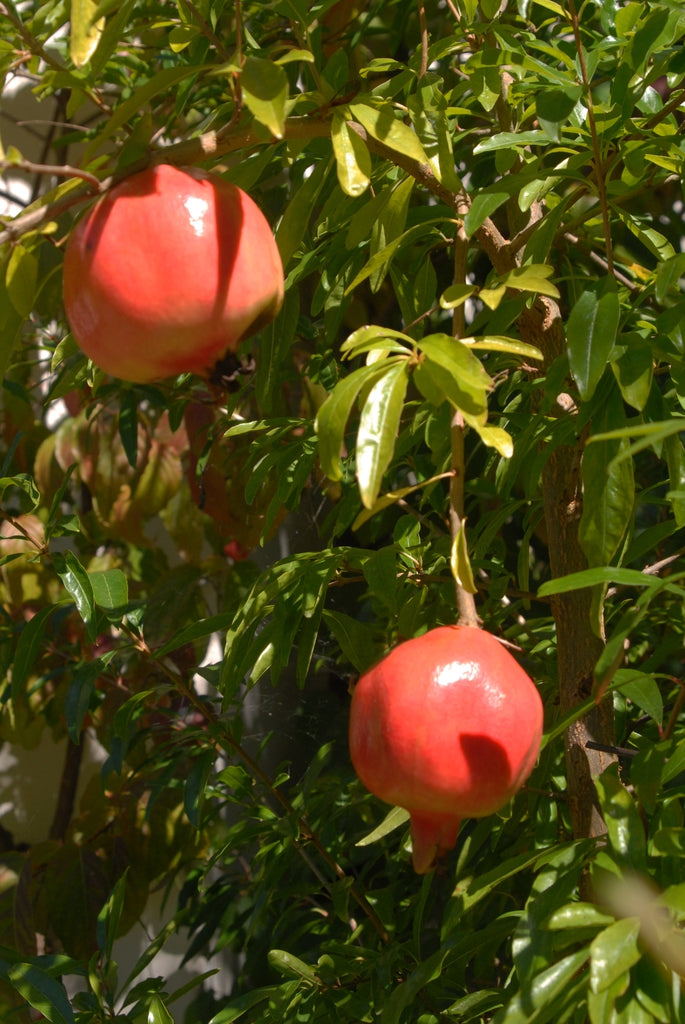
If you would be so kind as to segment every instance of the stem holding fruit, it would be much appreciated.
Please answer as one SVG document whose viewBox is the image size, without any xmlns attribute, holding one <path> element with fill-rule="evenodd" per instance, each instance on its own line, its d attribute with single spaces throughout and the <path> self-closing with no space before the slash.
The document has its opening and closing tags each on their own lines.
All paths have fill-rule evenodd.
<svg viewBox="0 0 685 1024">
<path fill-rule="evenodd" d="M 459 411 L 454 411 L 450 426 L 452 476 L 450 484 L 450 502 L 449 509 L 450 529 L 453 551 L 459 540 L 459 536 L 465 525 L 464 514 L 464 485 L 465 469 L 464 446 L 464 431 L 465 427 L 463 417 Z M 459 573 L 453 572 L 455 582 L 458 620 L 461 625 L 477 627 L 481 624 L 476 609 L 474 594 L 465 587 Z M 468 238 L 461 222 L 455 235 L 454 250 L 454 284 L 464 284 L 466 280 Z M 456 306 L 453 312 L 452 329 L 455 338 L 463 338 L 465 331 L 465 308 L 463 303 Z M 454 566 L 455 560 L 454 556 L 451 562 Z"/>
</svg>

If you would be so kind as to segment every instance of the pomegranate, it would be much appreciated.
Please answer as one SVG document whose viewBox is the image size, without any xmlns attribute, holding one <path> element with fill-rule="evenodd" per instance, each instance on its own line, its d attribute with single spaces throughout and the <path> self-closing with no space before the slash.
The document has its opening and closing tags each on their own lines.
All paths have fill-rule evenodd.
<svg viewBox="0 0 685 1024">
<path fill-rule="evenodd" d="M 349 729 L 350 753 L 355 770 L 366 787 L 382 800 L 409 810 L 414 868 L 420 875 L 431 870 L 439 858 L 454 846 L 462 818 L 487 816 L 501 808 L 519 789 L 532 770 L 538 754 L 543 724 L 543 704 L 534 683 L 497 639 L 482 629 L 459 625 L 439 627 L 399 645 L 360 678 L 353 692 Z"/>
<path fill-rule="evenodd" d="M 78 345 L 102 370 L 128 381 L 146 382 L 188 371 L 207 376 L 220 358 L 275 317 L 283 301 L 283 269 L 272 231 L 260 209 L 245 192 L 216 175 L 195 168 L 183 169 L 160 164 L 129 177 L 103 196 L 75 227 L 68 240 L 64 260 L 64 304 L 67 318 Z"/>
</svg>

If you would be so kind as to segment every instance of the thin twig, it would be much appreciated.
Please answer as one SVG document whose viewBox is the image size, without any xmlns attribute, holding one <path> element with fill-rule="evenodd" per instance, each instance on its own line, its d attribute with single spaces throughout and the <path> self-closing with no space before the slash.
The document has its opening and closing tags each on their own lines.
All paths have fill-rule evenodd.
<svg viewBox="0 0 685 1024">
<path fill-rule="evenodd" d="M 58 165 L 39 163 L 35 163 L 29 160 L 23 159 L 21 160 L 0 160 L 0 171 L 5 171 L 16 168 L 31 174 L 43 174 L 67 178 L 79 178 L 89 183 L 94 191 L 100 191 L 100 181 L 96 176 L 82 169 L 68 165 Z"/>
</svg>

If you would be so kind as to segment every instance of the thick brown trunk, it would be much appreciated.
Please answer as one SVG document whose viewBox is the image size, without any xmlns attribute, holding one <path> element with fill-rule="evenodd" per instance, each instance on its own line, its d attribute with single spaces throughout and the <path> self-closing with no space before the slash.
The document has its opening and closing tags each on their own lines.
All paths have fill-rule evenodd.
<svg viewBox="0 0 685 1024">
<path fill-rule="evenodd" d="M 575 838 L 602 835 L 606 830 L 599 807 L 593 780 L 616 758 L 588 747 L 588 741 L 611 747 L 615 743 L 613 710 L 610 698 L 606 700 L 571 726 L 565 736 L 568 796 L 572 827 Z M 579 543 L 578 528 L 582 510 L 582 496 L 579 449 L 572 446 L 560 446 L 554 450 L 546 464 L 542 476 L 543 500 L 551 574 L 553 579 L 586 569 L 587 564 Z M 552 612 L 556 624 L 560 707 L 561 716 L 565 716 L 592 694 L 594 667 L 602 650 L 602 642 L 592 629 L 590 591 L 581 590 L 555 596 L 552 601 Z M 564 339 L 559 311 L 553 302 L 543 300 L 521 318 L 520 325 L 522 339 L 541 347 L 547 368 L 563 350 Z M 559 402 L 560 416 L 574 415 L 572 403 Z"/>
</svg>

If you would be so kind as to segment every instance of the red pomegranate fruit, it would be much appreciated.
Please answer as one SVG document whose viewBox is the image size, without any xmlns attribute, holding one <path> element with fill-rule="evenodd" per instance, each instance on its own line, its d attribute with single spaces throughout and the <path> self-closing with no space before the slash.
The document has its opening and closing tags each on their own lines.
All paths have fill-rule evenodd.
<svg viewBox="0 0 685 1024">
<path fill-rule="evenodd" d="M 217 175 L 193 168 L 183 169 L 160 164 L 128 177 L 102 197 L 75 226 L 67 242 L 64 264 L 64 300 L 67 319 L 78 345 L 102 370 L 127 381 L 148 382 L 187 371 L 207 376 L 220 358 L 275 317 L 283 301 L 284 284 L 282 264 L 271 228 L 259 208 L 245 192 Z"/>
<path fill-rule="evenodd" d="M 543 705 L 535 684 L 501 643 L 485 630 L 459 625 L 438 627 L 399 645 L 360 678 L 353 691 L 349 728 L 350 753 L 355 770 L 366 787 L 380 799 L 409 810 L 414 868 L 420 875 L 431 870 L 439 859 L 455 845 L 462 818 L 488 816 L 506 804 L 529 776 L 538 755 L 543 725 Z"/>
</svg>

